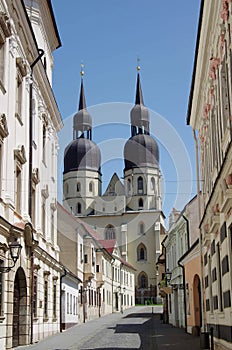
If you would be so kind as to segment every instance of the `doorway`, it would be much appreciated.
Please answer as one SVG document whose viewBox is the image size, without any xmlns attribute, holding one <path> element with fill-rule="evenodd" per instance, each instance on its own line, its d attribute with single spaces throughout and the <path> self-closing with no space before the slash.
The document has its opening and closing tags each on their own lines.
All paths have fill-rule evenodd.
<svg viewBox="0 0 232 350">
<path fill-rule="evenodd" d="M 25 345 L 27 342 L 27 298 L 26 279 L 25 274 L 22 268 L 19 268 L 16 273 L 14 283 L 13 309 L 13 342 L 12 344 L 14 348 L 20 345 Z"/>
</svg>

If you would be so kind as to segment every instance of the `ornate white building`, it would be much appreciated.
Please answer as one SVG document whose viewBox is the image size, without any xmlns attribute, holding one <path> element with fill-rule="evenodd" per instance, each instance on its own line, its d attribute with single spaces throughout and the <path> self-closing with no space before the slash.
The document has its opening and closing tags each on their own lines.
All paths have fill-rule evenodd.
<svg viewBox="0 0 232 350">
<path fill-rule="evenodd" d="M 232 241 L 232 124 L 231 116 L 232 112 L 232 42 L 231 37 L 232 15 L 232 2 L 228 0 L 213 1 L 209 0 L 202 0 L 199 23 L 193 75 L 189 103 L 187 123 L 191 126 L 194 132 L 196 147 L 199 151 L 200 173 L 199 180 L 202 184 L 203 204 L 203 213 L 200 218 L 200 238 L 201 266 L 202 310 L 203 308 L 201 323 L 203 331 L 213 329 L 214 349 L 231 349 L 232 337 L 232 306 L 231 302 L 232 284 L 232 257 L 231 253 Z"/>
<path fill-rule="evenodd" d="M 75 115 L 73 121 L 73 139 L 66 148 L 64 156 L 63 191 L 64 206 L 74 214 L 96 229 L 99 235 L 106 240 L 116 240 L 123 258 L 136 268 L 136 302 L 142 302 L 146 300 L 155 301 L 157 294 L 156 262 L 160 252 L 160 239 L 164 218 L 162 211 L 161 184 L 161 173 L 159 167 L 159 152 L 157 143 L 150 134 L 149 127 L 149 111 L 144 105 L 141 86 L 139 68 L 138 68 L 135 104 L 131 111 L 131 136 L 124 146 L 124 184 L 120 181 L 118 176 L 115 172 L 104 194 L 102 192 L 101 156 L 99 148 L 92 140 L 92 119 L 86 107 L 82 72 L 79 106 L 79 110 Z M 116 298 L 112 302 L 116 304 Z"/>
<path fill-rule="evenodd" d="M 20 1 L 0 0 L 0 186 L 0 325 L 0 349 L 7 349 L 37 341 L 48 335 L 55 333 L 59 330 L 59 282 L 61 267 L 59 263 L 59 249 L 57 245 L 57 205 L 57 133 L 63 125 L 52 90 L 53 51 L 61 45 L 50 0 L 30 0 Z M 14 267 L 8 272 L 4 271 L 9 266 L 14 266 L 9 253 L 9 246 L 11 242 L 19 242 L 22 247 L 21 253 Z"/>
</svg>

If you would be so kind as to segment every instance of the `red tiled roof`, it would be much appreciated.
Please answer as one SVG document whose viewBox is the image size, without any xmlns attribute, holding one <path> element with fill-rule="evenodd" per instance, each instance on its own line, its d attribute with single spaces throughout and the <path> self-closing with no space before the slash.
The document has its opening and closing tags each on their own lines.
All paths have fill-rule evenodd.
<svg viewBox="0 0 232 350">
<path fill-rule="evenodd" d="M 103 247 L 104 248 L 111 254 L 113 253 L 116 243 L 116 240 L 115 239 L 109 240 L 104 240 L 100 239 L 99 241 L 100 243 Z"/>
</svg>

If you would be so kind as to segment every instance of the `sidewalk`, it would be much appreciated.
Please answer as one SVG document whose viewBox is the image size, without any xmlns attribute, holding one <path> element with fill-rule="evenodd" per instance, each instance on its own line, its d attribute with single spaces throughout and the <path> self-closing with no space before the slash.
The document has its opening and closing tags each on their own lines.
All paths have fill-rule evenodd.
<svg viewBox="0 0 232 350">
<path fill-rule="evenodd" d="M 122 314 L 111 314 L 103 317 L 71 328 L 62 333 L 49 337 L 37 344 L 29 346 L 22 346 L 17 348 L 17 350 L 90 350 L 96 349 L 101 350 L 107 349 L 112 350 L 120 349 L 121 350 L 127 349 L 136 350 L 165 350 L 169 349 L 174 350 L 196 350 L 200 349 L 200 338 L 185 333 L 183 329 L 176 328 L 162 323 L 160 316 L 161 309 L 158 305 L 154 307 L 137 307 L 127 310 Z"/>
</svg>

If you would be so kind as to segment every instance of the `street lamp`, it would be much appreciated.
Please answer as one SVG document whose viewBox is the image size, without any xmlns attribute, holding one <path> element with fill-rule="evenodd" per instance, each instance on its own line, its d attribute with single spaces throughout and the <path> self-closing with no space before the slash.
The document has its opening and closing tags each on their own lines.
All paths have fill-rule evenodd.
<svg viewBox="0 0 232 350">
<path fill-rule="evenodd" d="M 21 253 L 22 245 L 16 241 L 15 241 L 11 243 L 10 242 L 9 247 L 11 258 L 13 261 L 13 265 L 11 266 L 0 266 L 0 272 L 5 273 L 9 272 L 15 265 Z"/>
<path fill-rule="evenodd" d="M 170 270 L 168 268 L 167 271 L 165 273 L 167 284 L 168 285 L 169 285 L 171 280 L 172 272 L 168 271 Z"/>
</svg>

